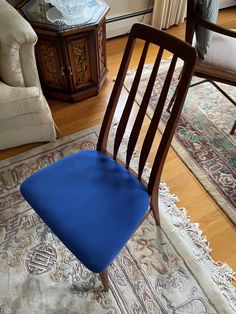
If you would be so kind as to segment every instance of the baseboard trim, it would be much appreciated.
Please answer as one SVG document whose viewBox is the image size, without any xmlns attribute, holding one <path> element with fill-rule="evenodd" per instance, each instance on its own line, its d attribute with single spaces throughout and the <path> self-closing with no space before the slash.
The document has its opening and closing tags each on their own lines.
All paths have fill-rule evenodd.
<svg viewBox="0 0 236 314">
<path fill-rule="evenodd" d="M 151 23 L 152 12 L 153 10 L 151 7 L 151 9 L 135 12 L 128 14 L 123 15 L 114 17 L 114 18 L 107 19 L 106 24 L 106 28 L 107 38 L 111 38 L 123 35 L 129 32 L 133 24 L 137 22 L 143 22 L 149 24 Z"/>
</svg>

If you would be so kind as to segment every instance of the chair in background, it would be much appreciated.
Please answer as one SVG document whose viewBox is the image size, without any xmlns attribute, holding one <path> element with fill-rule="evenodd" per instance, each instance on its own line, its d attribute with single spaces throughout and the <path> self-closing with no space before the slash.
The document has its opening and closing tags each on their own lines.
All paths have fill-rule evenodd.
<svg viewBox="0 0 236 314">
<path fill-rule="evenodd" d="M 149 212 L 153 212 L 156 222 L 159 223 L 158 202 L 158 191 L 162 169 L 188 89 L 196 59 L 196 50 L 188 44 L 164 32 L 147 25 L 138 23 L 133 25 L 119 70 L 103 121 L 96 150 L 84 150 L 68 156 L 41 170 L 25 180 L 21 186 L 21 192 L 27 201 L 50 228 L 75 256 L 89 269 L 95 273 L 99 273 L 105 290 L 109 290 L 107 268 L 120 251 Z M 176 63 L 179 58 L 183 60 L 185 64 L 172 111 L 159 144 L 155 142 L 155 155 L 151 172 L 148 182 L 144 182 L 142 176 L 145 164 L 151 149 L 170 86 Z M 154 85 L 164 49 L 172 53 L 172 60 L 161 90 L 155 113 L 144 133 L 145 137 L 142 145 L 137 172 L 130 166 L 133 153 L 140 135 L 147 108 Z M 115 132 L 113 144 L 111 151 L 108 147 L 112 125 L 123 85 L 136 40 L 140 46 L 143 42 L 143 48 L 133 83 L 122 112 Z M 135 119 L 130 119 L 135 105 L 135 98 L 149 47 L 154 45 L 159 46 L 153 68 L 142 102 Z M 130 128 L 126 150 L 126 156 L 120 153 L 120 147 L 125 133 Z"/>
<path fill-rule="evenodd" d="M 34 48 L 37 41 L 37 37 L 35 32 L 29 23 L 5 0 L 0 0 L 0 150 L 29 143 L 51 141 L 56 139 L 56 133 L 54 123 L 50 109 L 41 89 L 36 62 Z"/>
<path fill-rule="evenodd" d="M 217 19 L 219 8 L 219 0 L 188 0 L 187 4 L 186 31 L 185 40 L 192 45 L 195 46 L 198 52 L 198 57 L 194 71 L 194 75 L 205 79 L 196 84 L 200 84 L 209 80 L 232 104 L 236 106 L 236 102 L 214 81 L 236 86 L 236 31 L 227 29 L 215 24 Z M 236 127 L 236 120 L 230 133 L 234 134 Z M 172 99 L 167 109 L 170 110 L 172 103 Z"/>
</svg>

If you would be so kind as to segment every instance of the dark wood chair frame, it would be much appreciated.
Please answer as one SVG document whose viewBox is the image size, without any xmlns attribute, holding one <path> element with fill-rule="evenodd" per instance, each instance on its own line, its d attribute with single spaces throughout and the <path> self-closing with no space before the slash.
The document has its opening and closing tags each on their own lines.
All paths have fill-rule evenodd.
<svg viewBox="0 0 236 314">
<path fill-rule="evenodd" d="M 149 46 L 152 43 L 160 47 L 156 57 L 146 90 L 138 112 L 129 136 L 126 155 L 126 161 L 123 163 L 126 168 L 130 170 L 130 163 L 143 123 L 158 71 L 164 50 L 168 50 L 173 55 L 158 101 L 154 114 L 144 139 L 139 157 L 139 164 L 137 173 L 135 173 L 136 177 L 145 184 L 150 195 L 150 207 L 148 213 L 153 212 L 156 223 L 160 223 L 158 207 L 158 194 L 161 174 L 164 164 L 175 130 L 186 96 L 191 79 L 196 60 L 196 50 L 189 44 L 172 36 L 165 32 L 141 23 L 136 23 L 132 27 L 117 76 L 107 108 L 101 128 L 97 146 L 97 150 L 111 156 L 115 161 L 118 157 L 118 152 L 132 110 L 145 62 Z M 168 121 L 159 144 L 156 149 L 156 153 L 148 182 L 144 183 L 142 179 L 142 173 L 155 137 L 157 129 L 164 107 L 178 57 L 184 61 L 184 65 L 181 77 L 178 84 L 176 95 Z M 133 82 L 122 114 L 115 133 L 113 152 L 109 154 L 107 146 L 109 133 L 112 126 L 112 122 L 127 72 L 135 43 L 137 39 L 144 41 L 144 46 Z M 108 278 L 108 273 L 105 269 L 100 275 L 105 291 L 109 289 Z"/>
<path fill-rule="evenodd" d="M 211 31 L 224 35 L 231 37 L 236 39 L 236 32 L 222 27 L 216 24 L 210 22 L 200 16 L 196 11 L 197 4 L 199 0 L 187 0 L 187 7 L 186 26 L 185 41 L 192 45 L 193 41 L 194 34 L 196 29 L 196 26 L 199 25 Z M 227 94 L 225 92 L 220 86 L 215 83 L 215 81 L 235 86 L 235 80 L 233 81 L 229 78 L 227 79 L 215 74 L 209 73 L 202 72 L 196 67 L 193 75 L 205 79 L 196 84 L 200 84 L 208 81 L 220 91 L 229 101 L 236 106 L 236 102 Z M 235 131 L 236 127 L 236 120 L 230 132 L 233 135 Z M 171 100 L 168 106 L 168 110 L 169 112 L 172 105 L 173 100 Z M 190 87 L 195 86 L 193 83 Z"/>
</svg>

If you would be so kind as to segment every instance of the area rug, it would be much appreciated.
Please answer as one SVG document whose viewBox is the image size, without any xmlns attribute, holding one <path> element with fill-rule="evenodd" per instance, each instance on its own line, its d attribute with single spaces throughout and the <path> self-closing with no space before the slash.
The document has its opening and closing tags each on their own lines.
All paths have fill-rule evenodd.
<svg viewBox="0 0 236 314">
<path fill-rule="evenodd" d="M 230 131 L 236 118 L 236 107 L 221 94 L 209 81 L 196 86 L 190 87 L 172 144 L 173 147 L 179 156 L 198 179 L 208 192 L 215 200 L 231 220 L 236 224 L 236 135 L 230 135 Z M 156 107 L 160 88 L 162 86 L 169 64 L 169 60 L 163 60 L 158 74 L 153 93 L 150 100 L 147 115 L 151 118 Z M 146 65 L 144 73 L 142 77 L 136 99 L 137 103 L 140 104 L 153 65 Z M 236 87 L 222 84 L 219 85 L 236 101 Z M 168 103 L 178 80 L 180 66 L 177 66 L 172 84 L 172 89 L 168 96 L 167 103 Z M 125 86 L 129 91 L 135 72 L 136 71 L 130 71 L 126 77 Z M 165 109 L 164 114 L 159 127 L 162 132 L 170 114 Z M 194 77 L 191 84 L 199 82 L 199 78 Z"/>
<path fill-rule="evenodd" d="M 19 191 L 19 186 L 24 179 L 32 173 L 61 158 L 76 151 L 86 149 L 95 149 L 98 132 L 97 128 L 87 130 L 39 147 L 17 156 L 0 162 L 0 314 L 48 314 L 55 313 L 59 314 L 124 313 L 135 313 L 139 314 L 150 313 L 174 313 L 178 314 L 189 313 L 199 314 L 204 313 L 235 313 L 236 307 L 236 290 L 231 283 L 234 273 L 226 264 L 216 263 L 211 259 L 209 246 L 198 225 L 191 223 L 185 210 L 181 210 L 176 207 L 176 197 L 171 195 L 165 183 L 161 182 L 160 193 L 160 214 L 162 223 L 161 228 L 156 226 L 151 215 L 144 222 L 109 268 L 110 284 L 110 292 L 103 292 L 99 277 L 84 268 L 47 227 L 24 200 Z M 150 169 L 146 166 L 145 177 L 150 173 Z M 136 168 L 135 157 L 132 166 Z"/>
</svg>

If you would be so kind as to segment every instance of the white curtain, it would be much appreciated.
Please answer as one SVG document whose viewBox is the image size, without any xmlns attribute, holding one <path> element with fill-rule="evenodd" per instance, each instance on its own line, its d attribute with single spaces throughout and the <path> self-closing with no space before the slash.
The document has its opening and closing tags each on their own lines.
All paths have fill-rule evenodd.
<svg viewBox="0 0 236 314">
<path fill-rule="evenodd" d="M 152 20 L 152 25 L 158 28 L 163 29 L 161 28 L 166 29 L 173 25 L 179 24 L 179 23 L 183 22 L 184 18 L 186 15 L 187 0 L 154 0 L 154 4 Z"/>
</svg>

